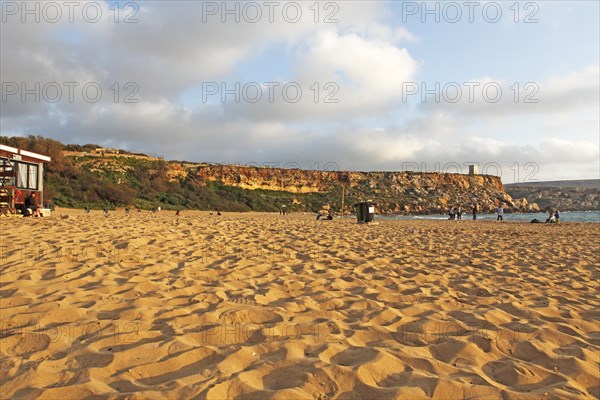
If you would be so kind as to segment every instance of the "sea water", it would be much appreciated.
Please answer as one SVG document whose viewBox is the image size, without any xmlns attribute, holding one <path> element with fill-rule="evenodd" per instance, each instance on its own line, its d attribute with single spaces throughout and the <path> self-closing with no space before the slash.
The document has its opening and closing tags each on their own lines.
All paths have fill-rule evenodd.
<svg viewBox="0 0 600 400">
<path fill-rule="evenodd" d="M 591 222 L 600 223 L 600 210 L 594 211 L 568 211 L 560 212 L 560 222 Z M 526 213 L 512 214 L 504 212 L 503 221 L 512 221 L 529 222 L 534 219 L 537 219 L 543 222 L 548 218 L 548 213 Z M 377 215 L 376 218 L 385 219 L 416 220 L 448 220 L 449 216 L 447 215 L 421 215 L 413 216 L 409 215 L 385 216 Z M 495 214 L 477 214 L 477 220 L 497 220 L 497 215 Z M 462 213 L 462 220 L 472 220 L 472 214 L 468 213 Z"/>
</svg>

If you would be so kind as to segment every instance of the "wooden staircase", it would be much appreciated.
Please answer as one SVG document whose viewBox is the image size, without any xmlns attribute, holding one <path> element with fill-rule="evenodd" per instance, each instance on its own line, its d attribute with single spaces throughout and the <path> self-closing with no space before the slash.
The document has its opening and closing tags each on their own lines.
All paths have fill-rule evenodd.
<svg viewBox="0 0 600 400">
<path fill-rule="evenodd" d="M 13 163 L 8 159 L 0 158 L 0 215 L 10 216 L 8 214 L 15 214 L 14 201 L 14 197 L 16 181 L 16 171 Z"/>
</svg>

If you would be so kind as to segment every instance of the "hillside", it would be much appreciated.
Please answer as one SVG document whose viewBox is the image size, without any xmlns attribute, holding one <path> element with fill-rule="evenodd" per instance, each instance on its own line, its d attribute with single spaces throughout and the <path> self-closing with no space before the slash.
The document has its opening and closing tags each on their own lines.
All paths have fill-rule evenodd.
<svg viewBox="0 0 600 400">
<path fill-rule="evenodd" d="M 337 212 L 341 210 L 342 188 L 345 193 L 345 210 L 350 212 L 354 203 L 361 200 L 374 200 L 379 213 L 407 214 L 446 213 L 449 207 L 461 204 L 466 210 L 475 201 L 482 212 L 493 211 L 501 201 L 507 211 L 536 211 L 538 206 L 523 200 L 514 200 L 505 192 L 500 178 L 496 176 L 401 172 L 353 172 L 266 168 L 173 161 L 115 150 L 104 150 L 95 145 L 66 145 L 50 139 L 31 136 L 27 138 L 13 137 L 0 137 L 2 143 L 50 155 L 54 159 L 47 167 L 46 198 L 52 199 L 55 205 L 71 207 L 103 207 L 132 206 L 142 209 L 150 209 L 160 206 L 165 209 L 217 209 L 225 211 L 278 211 L 283 204 L 291 210 L 316 212 L 323 208 Z"/>
<path fill-rule="evenodd" d="M 533 187 L 540 188 L 544 187 L 563 188 L 583 188 L 600 189 L 600 179 L 589 179 L 585 180 L 573 180 L 551 181 L 530 182 L 518 183 L 506 184 L 505 187 Z"/>
<path fill-rule="evenodd" d="M 540 208 L 544 210 L 556 208 L 561 210 L 582 211 L 600 209 L 600 180 L 589 180 L 557 181 L 519 183 L 506 185 L 505 190 L 513 197 L 526 198 L 528 202 L 536 202 Z"/>
</svg>

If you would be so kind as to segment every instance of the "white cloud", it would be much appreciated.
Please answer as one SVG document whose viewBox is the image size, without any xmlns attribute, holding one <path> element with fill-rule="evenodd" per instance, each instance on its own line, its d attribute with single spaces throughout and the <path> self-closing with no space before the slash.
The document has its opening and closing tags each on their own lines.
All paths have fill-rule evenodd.
<svg viewBox="0 0 600 400">
<path fill-rule="evenodd" d="M 302 54 L 298 58 L 296 75 L 307 80 L 315 80 L 330 79 L 343 82 L 348 81 L 352 95 L 364 103 L 384 104 L 394 99 L 399 99 L 403 83 L 414 78 L 418 65 L 405 48 L 399 48 L 384 42 L 373 42 L 354 34 L 350 35 L 340 35 L 334 32 L 323 32 L 314 37 L 310 47 Z"/>
<path fill-rule="evenodd" d="M 444 110 L 451 112 L 460 113 L 472 118 L 478 118 L 483 115 L 492 115 L 501 116 L 522 114 L 533 115 L 552 115 L 569 112 L 580 109 L 598 109 L 600 102 L 600 65 L 591 65 L 561 76 L 553 76 L 545 80 L 537 82 L 512 82 L 491 77 L 476 78 L 463 82 L 438 82 L 439 102 L 432 95 L 424 96 L 425 90 L 421 86 L 417 93 L 407 96 L 413 99 L 422 100 L 422 107 L 426 110 Z M 431 83 L 424 86 L 428 90 L 435 88 L 435 84 Z"/>
<path fill-rule="evenodd" d="M 594 143 L 586 141 L 573 141 L 556 138 L 549 138 L 542 141 L 541 146 L 543 157 L 547 162 L 552 162 L 552 160 L 560 160 L 561 163 L 590 163 L 597 162 L 600 154 L 600 151 L 598 145 Z"/>
</svg>

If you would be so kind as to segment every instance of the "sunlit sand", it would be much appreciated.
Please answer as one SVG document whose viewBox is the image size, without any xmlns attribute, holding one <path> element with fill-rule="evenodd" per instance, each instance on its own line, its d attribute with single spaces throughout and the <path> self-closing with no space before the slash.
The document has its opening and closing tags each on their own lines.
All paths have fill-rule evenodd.
<svg viewBox="0 0 600 400">
<path fill-rule="evenodd" d="M 548 225 L 484 221 L 379 221 L 379 225 L 359 225 L 353 220 L 315 221 L 313 215 L 240 214 L 226 213 L 219 217 L 204 212 L 124 214 L 57 210 L 51 218 L 2 218 L 1 333 L 2 397 L 7 398 L 68 399 L 72 398 L 221 399 L 421 399 L 492 399 L 599 398 L 600 322 L 598 287 L 599 224 L 564 223 Z"/>
</svg>

